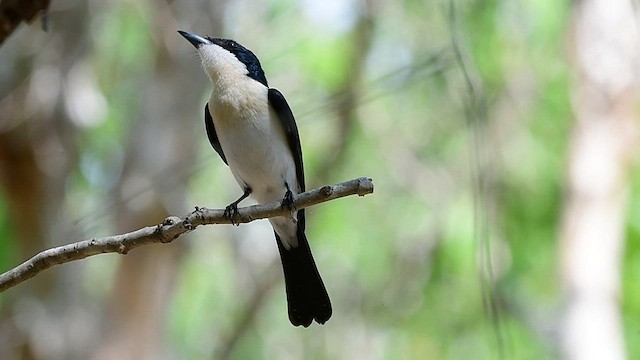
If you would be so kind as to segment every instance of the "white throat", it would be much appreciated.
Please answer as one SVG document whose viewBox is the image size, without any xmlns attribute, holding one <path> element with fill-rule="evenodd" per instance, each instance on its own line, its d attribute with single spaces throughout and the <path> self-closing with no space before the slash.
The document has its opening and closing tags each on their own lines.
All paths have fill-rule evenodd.
<svg viewBox="0 0 640 360">
<path fill-rule="evenodd" d="M 230 90 L 238 85 L 238 83 L 247 77 L 248 71 L 245 65 L 241 62 L 230 52 L 216 45 L 204 45 L 199 48 L 199 53 L 201 58 L 202 66 L 210 79 L 214 87 L 214 91 L 223 92 Z"/>
</svg>

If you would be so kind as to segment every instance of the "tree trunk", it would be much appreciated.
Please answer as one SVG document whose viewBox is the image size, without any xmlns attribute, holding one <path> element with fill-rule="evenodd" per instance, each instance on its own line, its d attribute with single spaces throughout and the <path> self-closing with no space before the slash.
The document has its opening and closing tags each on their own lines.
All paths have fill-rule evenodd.
<svg viewBox="0 0 640 360">
<path fill-rule="evenodd" d="M 624 241 L 625 216 L 628 201 L 630 156 L 637 147 L 638 46 L 640 42 L 635 12 L 631 2 L 623 0 L 586 0 L 575 3 L 573 23 L 573 62 L 576 77 L 573 89 L 573 107 L 576 118 L 569 149 L 568 161 L 567 194 L 560 237 L 560 256 L 565 306 L 561 334 L 561 348 L 566 359 L 622 359 L 626 358 L 620 311 L 620 275 Z"/>
</svg>

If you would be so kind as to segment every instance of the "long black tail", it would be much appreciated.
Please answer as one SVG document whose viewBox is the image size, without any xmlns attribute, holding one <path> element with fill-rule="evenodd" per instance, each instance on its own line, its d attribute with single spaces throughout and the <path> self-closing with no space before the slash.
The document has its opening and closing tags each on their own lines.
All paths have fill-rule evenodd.
<svg viewBox="0 0 640 360">
<path fill-rule="evenodd" d="M 329 297 L 316 266 L 307 240 L 304 231 L 304 210 L 299 210 L 298 215 L 298 227 L 297 231 L 298 247 L 289 249 L 285 249 L 279 236 L 275 234 L 282 262 L 288 306 L 289 319 L 294 326 L 302 325 L 307 328 L 313 320 L 323 325 L 331 317 L 332 309 Z"/>
</svg>

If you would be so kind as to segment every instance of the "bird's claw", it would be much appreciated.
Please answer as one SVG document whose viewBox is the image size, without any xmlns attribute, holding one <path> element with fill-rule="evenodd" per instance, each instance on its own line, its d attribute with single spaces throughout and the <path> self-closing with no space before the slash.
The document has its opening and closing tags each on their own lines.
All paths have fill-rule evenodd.
<svg viewBox="0 0 640 360">
<path fill-rule="evenodd" d="M 287 190 L 282 201 L 281 207 L 283 208 L 287 208 L 290 212 L 290 217 L 294 220 L 296 220 L 295 214 L 297 210 L 294 203 L 294 197 L 292 192 L 288 189 Z"/>
<path fill-rule="evenodd" d="M 282 208 L 288 208 L 289 210 L 293 210 L 295 209 L 293 193 L 289 190 L 287 190 L 282 201 Z"/>
<path fill-rule="evenodd" d="M 230 220 L 232 225 L 240 226 L 239 225 L 239 223 L 234 222 L 239 214 L 238 207 L 236 203 L 232 203 L 225 208 L 223 215 L 226 218 Z"/>
</svg>

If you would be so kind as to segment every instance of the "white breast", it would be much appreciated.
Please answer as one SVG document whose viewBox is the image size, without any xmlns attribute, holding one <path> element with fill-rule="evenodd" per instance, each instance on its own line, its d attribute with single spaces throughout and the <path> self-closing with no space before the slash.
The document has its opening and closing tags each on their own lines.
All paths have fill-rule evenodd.
<svg viewBox="0 0 640 360">
<path fill-rule="evenodd" d="M 268 102 L 267 93 L 268 89 L 255 81 L 251 80 L 242 86 L 236 86 L 232 94 L 213 94 L 210 103 L 210 107 L 219 141 L 234 177 L 241 187 L 249 186 L 252 190 L 252 197 L 260 203 L 282 199 L 286 191 L 285 182 L 289 184 L 294 194 L 299 192 L 296 179 L 294 161 L 280 122 L 275 113 L 271 111 Z"/>
</svg>

